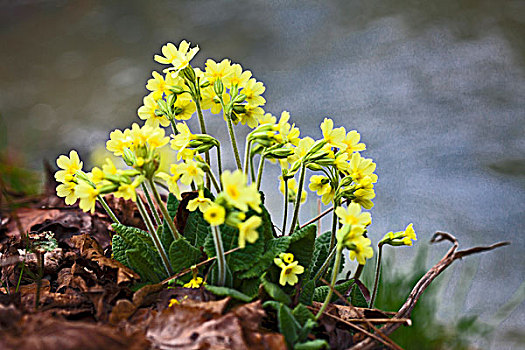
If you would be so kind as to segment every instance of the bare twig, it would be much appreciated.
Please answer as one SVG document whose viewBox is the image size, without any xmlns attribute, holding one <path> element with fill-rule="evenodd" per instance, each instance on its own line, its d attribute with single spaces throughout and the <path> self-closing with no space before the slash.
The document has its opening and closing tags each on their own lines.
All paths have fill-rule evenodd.
<svg viewBox="0 0 525 350">
<path fill-rule="evenodd" d="M 434 243 L 446 240 L 454 244 L 447 252 L 444 257 L 425 274 L 418 282 L 415 286 L 405 302 L 396 314 L 394 319 L 405 318 L 409 318 L 412 311 L 420 297 L 434 279 L 456 260 L 472 254 L 491 250 L 511 244 L 509 242 L 501 242 L 488 246 L 480 246 L 461 251 L 457 251 L 458 245 L 457 239 L 451 234 L 443 232 L 436 232 L 430 242 Z M 373 349 L 376 345 L 377 340 L 369 337 L 351 347 L 350 350 L 358 350 Z M 380 328 L 384 334 L 389 335 L 402 325 L 399 323 L 390 323 Z"/>
</svg>

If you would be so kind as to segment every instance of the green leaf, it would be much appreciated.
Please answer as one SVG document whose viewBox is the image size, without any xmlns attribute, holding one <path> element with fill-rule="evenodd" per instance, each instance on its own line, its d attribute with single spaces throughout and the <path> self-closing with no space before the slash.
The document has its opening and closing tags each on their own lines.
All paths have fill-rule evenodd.
<svg viewBox="0 0 525 350">
<path fill-rule="evenodd" d="M 312 330 L 317 324 L 314 320 L 310 319 L 307 319 L 304 325 L 303 325 L 298 333 L 298 343 L 301 343 L 306 341 L 308 337 Z"/>
<path fill-rule="evenodd" d="M 293 310 L 292 312 L 295 318 L 299 323 L 302 327 L 303 326 L 305 325 L 307 320 L 314 320 L 314 316 L 312 312 L 303 304 L 299 303 Z"/>
<path fill-rule="evenodd" d="M 321 339 L 318 339 L 314 340 L 299 344 L 294 345 L 294 350 L 313 350 L 330 349 L 329 345 L 325 340 Z"/>
<path fill-rule="evenodd" d="M 263 287 L 269 296 L 275 300 L 287 305 L 291 304 L 291 300 L 290 296 L 286 293 L 277 285 L 267 280 L 266 279 L 264 275 L 261 278 L 261 282 L 263 286 Z"/>
<path fill-rule="evenodd" d="M 246 279 L 239 279 L 239 287 L 235 289 L 237 289 L 243 293 L 249 296 L 254 297 L 258 295 L 259 288 L 260 284 L 260 280 L 259 276 L 254 278 Z"/>
<path fill-rule="evenodd" d="M 172 243 L 169 249 L 169 256 L 170 262 L 174 272 L 177 273 L 199 262 L 201 255 L 202 257 L 201 251 L 197 248 L 193 247 L 186 239 L 182 237 Z"/>
<path fill-rule="evenodd" d="M 299 302 L 304 304 L 307 305 L 311 305 L 312 303 L 316 282 L 312 280 L 310 280 L 303 285 L 302 288 L 299 298 Z"/>
<path fill-rule="evenodd" d="M 308 267 L 311 263 L 312 257 L 314 251 L 314 247 L 316 234 L 316 225 L 311 224 L 303 228 L 295 231 L 290 237 L 290 245 L 288 251 L 294 255 L 295 259 L 299 261 L 299 265 L 304 267 Z"/>
<path fill-rule="evenodd" d="M 126 251 L 126 255 L 129 262 L 133 269 L 140 275 L 142 280 L 154 283 L 160 282 L 161 278 L 156 274 L 152 265 L 138 250 L 133 249 Z"/>
<path fill-rule="evenodd" d="M 183 233 L 183 236 L 195 247 L 200 247 L 204 245 L 206 240 L 208 236 L 211 236 L 211 229 L 209 224 L 205 220 L 200 210 L 196 210 L 189 213 Z"/>
<path fill-rule="evenodd" d="M 329 254 L 329 249 L 331 234 L 330 230 L 322 234 L 316 238 L 314 246 L 314 250 L 311 263 L 308 270 L 309 278 L 312 278 L 319 270 Z"/>
<path fill-rule="evenodd" d="M 328 286 L 321 286 L 316 288 L 315 287 L 313 299 L 314 301 L 323 302 L 328 294 L 328 292 L 330 287 Z M 348 292 L 349 288 L 354 284 L 354 279 L 349 280 L 335 286 L 335 291 L 336 289 L 339 293 L 343 295 Z M 335 301 L 339 298 L 334 292 L 332 295 L 331 302 Z"/>
<path fill-rule="evenodd" d="M 116 234 L 112 236 L 112 248 L 113 258 L 128 267 L 131 268 L 126 255 L 126 251 L 132 249 L 132 247 L 126 243 L 124 239 L 120 236 L 120 235 Z"/>
<path fill-rule="evenodd" d="M 215 286 L 206 284 L 205 287 L 207 290 L 218 296 L 229 296 L 235 299 L 245 302 L 250 302 L 254 298 L 249 296 L 234 289 L 225 287 Z"/>
<path fill-rule="evenodd" d="M 238 276 L 240 278 L 246 278 L 259 277 L 263 273 L 270 267 L 272 266 L 274 258 L 278 256 L 281 253 L 285 252 L 288 248 L 291 240 L 289 236 L 283 236 L 278 238 L 267 241 L 265 249 L 265 252 L 259 260 L 257 264 L 254 265 L 249 269 Z"/>
<path fill-rule="evenodd" d="M 363 294 L 361 290 L 357 284 L 354 284 L 351 291 L 350 296 L 350 301 L 353 306 L 358 307 L 368 308 L 369 306 L 364 295 Z"/>
<path fill-rule="evenodd" d="M 294 317 L 290 309 L 285 305 L 281 304 L 279 308 L 277 313 L 279 330 L 280 330 L 289 346 L 293 346 L 297 342 L 300 325 Z"/>
<path fill-rule="evenodd" d="M 231 253 L 226 256 L 227 263 L 232 272 L 235 273 L 247 270 L 259 263 L 264 251 L 264 240 L 259 232 L 260 235 L 256 242 L 252 243 L 247 243 L 245 248 Z M 221 225 L 220 230 L 223 243 L 223 248 L 225 252 L 237 247 L 238 247 L 238 230 L 226 225 Z M 204 245 L 204 250 L 208 257 L 212 257 L 216 256 L 215 247 L 212 234 L 209 234 L 206 238 Z"/>
<path fill-rule="evenodd" d="M 275 237 L 274 232 L 273 223 L 271 219 L 271 217 L 268 211 L 264 205 L 261 205 L 262 213 L 261 217 L 262 219 L 262 224 L 260 228 L 259 233 L 263 237 L 265 241 L 269 241 L 273 239 Z"/>
</svg>

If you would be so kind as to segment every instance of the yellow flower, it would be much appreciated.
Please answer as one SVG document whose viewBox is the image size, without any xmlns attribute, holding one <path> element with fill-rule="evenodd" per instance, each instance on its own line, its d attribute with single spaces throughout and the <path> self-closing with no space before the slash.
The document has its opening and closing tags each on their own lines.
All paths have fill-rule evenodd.
<svg viewBox="0 0 525 350">
<path fill-rule="evenodd" d="M 245 187 L 243 191 L 243 197 L 244 201 L 250 208 L 258 213 L 262 213 L 262 209 L 260 207 L 261 201 L 260 194 L 256 187 L 256 184 L 252 183 L 251 185 Z"/>
<path fill-rule="evenodd" d="M 363 235 L 365 231 L 365 227 L 358 225 L 348 225 L 344 225 L 337 231 L 336 236 L 338 244 L 340 244 L 352 250 L 354 240 Z"/>
<path fill-rule="evenodd" d="M 371 209 L 374 205 L 374 203 L 370 200 L 375 197 L 375 193 L 373 189 L 358 189 L 353 193 L 355 197 L 352 201 L 360 205 L 365 209 Z"/>
<path fill-rule="evenodd" d="M 264 115 L 264 110 L 261 108 L 256 106 L 244 105 L 245 109 L 245 112 L 239 115 L 240 120 L 239 120 L 242 125 L 246 125 L 252 129 L 258 126 L 258 119 Z"/>
<path fill-rule="evenodd" d="M 291 253 L 281 253 L 280 255 L 279 253 L 279 258 L 281 258 L 283 262 L 287 263 L 288 264 L 292 263 L 294 260 L 294 255 Z"/>
<path fill-rule="evenodd" d="M 174 68 L 169 68 L 178 71 L 188 66 L 192 58 L 196 55 L 199 50 L 199 46 L 189 49 L 190 43 L 184 40 L 180 42 L 178 50 L 174 43 L 169 43 L 165 45 L 161 49 L 163 56 L 157 55 L 154 56 L 154 60 L 162 64 L 172 64 Z"/>
<path fill-rule="evenodd" d="M 105 160 L 105 164 L 102 165 L 102 168 L 103 172 L 108 174 L 115 175 L 119 172 L 118 171 L 112 160 L 108 157 L 106 157 Z"/>
<path fill-rule="evenodd" d="M 171 172 L 175 174 L 176 173 L 181 174 L 180 180 L 182 184 L 189 185 L 194 181 L 197 185 L 202 183 L 204 176 L 204 172 L 198 165 L 198 163 L 192 160 L 186 160 L 184 163 L 172 165 Z"/>
<path fill-rule="evenodd" d="M 176 127 L 178 134 L 174 136 L 171 142 L 171 148 L 180 152 L 184 150 L 188 145 L 189 143 L 194 137 L 186 123 L 177 123 Z M 179 160 L 183 156 L 178 154 L 176 159 Z"/>
<path fill-rule="evenodd" d="M 363 143 L 359 143 L 360 139 L 360 134 L 355 130 L 351 130 L 353 131 L 348 132 L 344 140 L 345 147 L 342 147 L 342 150 L 348 154 L 351 157 L 352 153 L 362 151 L 366 149 L 366 145 Z"/>
<path fill-rule="evenodd" d="M 146 89 L 152 92 L 151 95 L 155 101 L 159 99 L 169 95 L 173 93 L 170 91 L 171 86 L 167 84 L 167 82 L 162 75 L 155 71 L 153 71 L 152 74 L 153 78 L 148 80 L 146 85 Z M 172 75 L 168 74 L 166 78 Z"/>
<path fill-rule="evenodd" d="M 163 180 L 167 183 L 169 191 L 175 195 L 180 201 L 181 199 L 181 192 L 177 182 L 180 178 L 180 174 L 176 173 L 175 174 L 170 176 L 170 175 L 164 172 L 160 172 L 156 174 L 157 177 Z"/>
<path fill-rule="evenodd" d="M 86 212 L 90 211 L 92 214 L 94 213 L 96 200 L 99 193 L 97 189 L 92 187 L 89 183 L 81 182 L 75 188 L 75 193 L 80 199 L 79 206 L 82 210 Z"/>
<path fill-rule="evenodd" d="M 226 211 L 225 211 L 224 207 L 221 206 L 217 204 L 213 203 L 204 213 L 204 219 L 212 226 L 218 226 L 223 224 L 225 220 Z"/>
<path fill-rule="evenodd" d="M 254 106 L 262 106 L 267 102 L 261 95 L 265 92 L 265 88 L 262 82 L 257 82 L 255 78 L 250 78 L 241 92 L 246 96 L 246 101 L 249 105 Z"/>
<path fill-rule="evenodd" d="M 276 117 L 274 116 L 270 113 L 266 113 L 261 117 L 259 119 L 259 123 L 260 125 L 267 124 L 276 124 Z"/>
<path fill-rule="evenodd" d="M 371 221 L 371 217 L 370 213 L 366 212 L 361 213 L 361 208 L 359 204 L 353 202 L 349 204 L 346 210 L 342 206 L 337 207 L 335 213 L 340 219 L 341 224 L 354 226 L 355 225 L 366 226 L 370 225 Z"/>
<path fill-rule="evenodd" d="M 329 179 L 325 176 L 319 175 L 312 175 L 310 179 L 309 189 L 317 193 L 317 195 L 325 195 L 325 194 L 330 192 L 331 188 Z"/>
<path fill-rule="evenodd" d="M 359 153 L 353 153 L 350 162 L 350 166 L 348 171 L 350 175 L 354 181 L 359 182 L 366 176 L 374 176 L 373 172 L 375 171 L 376 165 L 371 159 L 367 159 L 362 157 Z M 376 178 L 377 180 L 377 175 Z"/>
<path fill-rule="evenodd" d="M 117 191 L 113 193 L 116 198 L 122 198 L 126 200 L 130 199 L 134 202 L 136 202 L 136 185 L 134 184 L 120 184 Z"/>
<path fill-rule="evenodd" d="M 124 132 L 118 129 L 117 129 L 110 133 L 110 139 L 106 143 L 106 147 L 108 151 L 113 152 L 115 156 L 121 156 L 125 148 L 130 148 L 132 145 L 131 131 L 128 129 L 124 130 Z"/>
<path fill-rule="evenodd" d="M 257 216 L 258 215 L 253 215 L 248 219 L 244 222 L 243 222 L 238 225 L 239 233 L 239 237 L 238 244 L 241 249 L 245 248 L 246 242 L 253 243 L 258 240 L 259 234 L 257 228 L 261 225 L 262 221 L 261 217 Z"/>
<path fill-rule="evenodd" d="M 190 97 L 185 94 L 183 95 L 179 95 L 177 98 L 176 102 L 174 103 L 174 107 L 180 109 L 175 116 L 176 119 L 181 120 L 189 120 L 195 112 L 196 110 L 196 106 L 193 102 Z"/>
<path fill-rule="evenodd" d="M 158 116 L 155 112 L 158 107 L 157 102 L 151 94 L 143 97 L 143 104 L 138 110 L 138 114 L 139 118 L 146 121 L 146 125 L 153 127 L 157 127 L 160 123 L 164 128 L 170 125 L 170 121 L 163 115 Z"/>
<path fill-rule="evenodd" d="M 171 299 L 170 299 L 169 303 L 168 308 L 170 308 L 176 305 L 180 305 L 180 303 L 177 299 L 173 298 Z"/>
<path fill-rule="evenodd" d="M 58 196 L 61 197 L 65 197 L 65 203 L 68 205 L 72 205 L 77 201 L 78 197 L 75 192 L 76 183 L 72 182 L 68 182 L 66 181 L 56 187 L 56 191 Z"/>
<path fill-rule="evenodd" d="M 349 256 L 351 260 L 357 260 L 360 265 L 365 265 L 366 259 L 370 259 L 373 255 L 373 250 L 371 246 L 371 240 L 361 235 L 356 238 L 352 241 L 353 246 L 350 250 Z"/>
<path fill-rule="evenodd" d="M 159 148 L 165 145 L 169 142 L 169 138 L 165 136 L 165 132 L 163 128 L 157 127 L 153 127 L 146 125 L 139 127 L 137 123 L 134 123 L 130 132 L 130 137 L 134 147 L 141 147 L 146 146 L 146 143 L 150 145 L 150 147 L 155 148 Z"/>
<path fill-rule="evenodd" d="M 218 63 L 211 59 L 208 59 L 205 64 L 206 65 L 205 72 L 205 76 L 212 86 L 216 80 L 220 78 L 224 84 L 225 78 L 229 77 L 232 73 L 231 65 L 231 61 L 228 59 L 224 59 L 219 63 Z"/>
<path fill-rule="evenodd" d="M 315 142 L 312 138 L 308 137 L 304 137 L 304 138 L 299 140 L 296 147 L 294 149 L 294 154 L 289 157 L 288 158 L 288 162 L 293 163 L 298 160 L 303 158 L 308 152 L 314 144 Z"/>
<path fill-rule="evenodd" d="M 221 180 L 223 184 L 224 192 L 226 198 L 232 205 L 236 207 L 240 210 L 244 212 L 248 210 L 248 206 L 246 202 L 246 193 L 243 192 L 246 186 L 246 177 L 240 170 L 235 170 L 233 173 L 229 171 L 224 171 L 221 176 Z"/>
<path fill-rule="evenodd" d="M 65 155 L 60 155 L 56 162 L 58 167 L 61 169 L 55 173 L 55 179 L 59 182 L 63 183 L 72 181 L 74 176 L 76 172 L 82 169 L 83 164 L 80 160 L 78 154 L 75 150 L 71 150 L 68 157 Z"/>
<path fill-rule="evenodd" d="M 348 162 L 348 154 L 344 153 L 340 154 L 335 157 L 334 164 L 339 171 L 347 173 L 346 172 L 349 170 L 350 166 Z"/>
<path fill-rule="evenodd" d="M 197 208 L 203 213 L 211 206 L 213 202 L 208 198 L 204 197 L 204 193 L 200 189 L 198 197 L 189 201 L 187 205 L 187 209 L 190 211 L 195 211 Z"/>
<path fill-rule="evenodd" d="M 97 167 L 94 167 L 91 172 L 91 180 L 96 184 L 97 184 L 103 181 L 105 178 L 104 171 Z"/>
<path fill-rule="evenodd" d="M 335 189 L 331 187 L 330 186 L 330 191 L 322 195 L 321 200 L 323 204 L 328 205 L 333 199 L 335 195 Z"/>
<path fill-rule="evenodd" d="M 329 118 L 325 118 L 321 125 L 321 128 L 324 140 L 333 147 L 344 148 L 346 146 L 344 142 L 346 134 L 344 127 L 333 129 L 333 120 Z"/>
<path fill-rule="evenodd" d="M 240 89 L 244 87 L 250 78 L 251 78 L 252 74 L 249 70 L 243 71 L 241 64 L 233 64 L 230 69 L 230 74 L 224 78 L 223 84 L 229 88 L 236 86 Z"/>
<path fill-rule="evenodd" d="M 417 240 L 416 234 L 413 228 L 413 224 L 411 222 L 404 231 L 395 232 L 391 232 L 387 233 L 379 243 L 380 245 L 387 244 L 395 246 L 399 246 L 404 245 L 411 246 L 413 245 L 413 241 Z"/>
<path fill-rule="evenodd" d="M 304 267 L 300 265 L 298 265 L 298 261 L 295 261 L 289 264 L 284 264 L 284 263 L 280 266 L 282 269 L 280 275 L 279 283 L 284 287 L 287 283 L 291 285 L 291 286 L 295 285 L 298 281 L 298 279 L 297 275 L 302 274 L 304 271 Z"/>
<path fill-rule="evenodd" d="M 202 277 L 194 276 L 189 282 L 183 285 L 183 287 L 188 288 L 200 288 L 201 284 L 203 283 L 203 279 Z"/>
</svg>

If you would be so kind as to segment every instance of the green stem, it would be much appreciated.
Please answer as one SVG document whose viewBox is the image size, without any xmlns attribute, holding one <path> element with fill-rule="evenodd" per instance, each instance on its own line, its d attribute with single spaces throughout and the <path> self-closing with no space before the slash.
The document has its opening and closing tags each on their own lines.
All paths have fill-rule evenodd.
<svg viewBox="0 0 525 350">
<path fill-rule="evenodd" d="M 242 166 L 240 157 L 237 145 L 232 121 L 231 120 L 231 116 L 228 114 L 226 114 L 226 120 L 230 137 L 236 162 L 238 169 L 242 171 Z"/>
<path fill-rule="evenodd" d="M 25 264 L 26 263 L 22 262 L 21 270 L 20 273 L 16 288 L 15 290 L 15 294 L 19 292 L 19 289 L 21 282 L 22 277 L 24 272 Z"/>
<path fill-rule="evenodd" d="M 203 134 L 207 134 L 205 123 L 201 107 L 200 100 L 200 95 L 198 96 L 194 96 L 194 100 L 196 105 L 197 112 L 199 120 L 201 132 Z M 209 150 L 205 152 L 205 157 L 206 163 L 210 166 L 211 166 L 211 162 Z M 209 189 L 210 185 L 210 177 L 207 177 L 207 184 L 206 184 Z"/>
<path fill-rule="evenodd" d="M 287 219 L 288 205 L 288 178 L 284 179 L 283 178 L 284 184 L 284 209 L 283 222 L 282 227 L 282 231 L 283 235 L 285 234 L 286 230 Z"/>
<path fill-rule="evenodd" d="M 336 242 L 337 219 L 336 210 L 338 203 L 334 201 L 333 204 L 333 208 L 334 208 L 333 212 L 331 233 L 330 242 L 330 251 L 335 246 Z"/>
<path fill-rule="evenodd" d="M 108 215 L 113 221 L 114 223 L 119 224 L 120 224 L 120 222 L 113 212 L 109 206 L 100 194 L 99 196 L 98 194 L 97 198 L 105 210 Z"/>
<path fill-rule="evenodd" d="M 380 276 L 381 266 L 382 248 L 383 244 L 379 244 L 378 247 L 378 256 L 376 269 L 375 276 L 374 286 L 371 300 L 370 304 L 370 308 L 373 308 L 374 302 L 376 298 L 378 287 L 379 280 Z"/>
<path fill-rule="evenodd" d="M 168 226 L 175 240 L 178 240 L 180 237 L 179 233 L 173 221 L 173 220 L 169 214 L 166 207 L 162 201 L 162 200 L 154 183 L 151 178 L 148 181 L 153 193 L 156 202 L 160 209 L 165 220 L 168 224 Z"/>
<path fill-rule="evenodd" d="M 252 140 L 247 141 L 245 147 L 244 167 L 244 172 L 247 177 L 248 174 L 248 166 L 250 151 Z"/>
<path fill-rule="evenodd" d="M 333 247 L 330 251 L 329 255 L 328 256 L 321 267 L 317 272 L 313 278 L 314 281 L 317 281 L 325 272 L 329 265 L 329 264 L 333 257 L 336 251 L 336 247 Z"/>
<path fill-rule="evenodd" d="M 206 168 L 206 172 L 210 177 L 213 184 L 218 194 L 221 190 L 220 187 L 217 181 L 217 180 L 213 174 L 209 166 L 207 167 Z"/>
<path fill-rule="evenodd" d="M 151 220 L 142 201 L 138 195 L 137 198 L 137 207 L 146 226 L 149 233 L 160 256 L 163 263 L 165 269 L 169 276 L 173 275 L 173 271 L 168 259 L 165 251 L 156 233 L 155 229 Z"/>
<path fill-rule="evenodd" d="M 300 178 L 298 187 L 298 191 L 294 209 L 294 213 L 293 217 L 289 234 L 290 236 L 294 231 L 298 221 L 300 202 L 302 194 L 305 176 L 305 171 L 306 167 L 305 164 L 302 164 Z"/>
<path fill-rule="evenodd" d="M 254 154 L 253 156 L 250 149 L 250 162 L 249 160 L 250 166 L 250 170 L 251 174 L 252 182 L 256 181 L 255 174 L 254 166 L 253 162 Z"/>
<path fill-rule="evenodd" d="M 256 186 L 257 190 L 259 190 L 261 185 L 262 177 L 264 162 L 265 158 L 264 155 L 261 155 L 260 161 L 258 169 L 257 181 Z"/>
<path fill-rule="evenodd" d="M 177 135 L 178 133 L 177 129 L 176 128 L 176 124 L 174 119 L 172 118 L 168 119 L 170 120 L 170 124 L 172 129 L 173 135 Z"/>
<path fill-rule="evenodd" d="M 342 245 L 337 244 L 336 255 L 334 264 L 334 268 L 332 272 L 332 276 L 329 290 L 326 298 L 322 306 L 316 316 L 316 320 L 318 320 L 325 310 L 331 300 L 331 299 L 335 285 L 340 265 L 342 253 Z"/>
<path fill-rule="evenodd" d="M 355 279 L 359 279 L 360 275 L 361 276 L 363 269 L 365 265 L 363 265 L 359 264 L 353 277 Z"/>
<path fill-rule="evenodd" d="M 219 175 L 219 182 L 221 190 L 222 190 L 222 163 L 221 152 L 220 148 L 221 146 L 220 143 L 217 147 L 217 160 Z"/>
<path fill-rule="evenodd" d="M 218 286 L 224 286 L 226 279 L 226 263 L 223 246 L 221 234 L 218 226 L 212 226 L 212 230 L 215 247 L 218 266 L 219 273 L 218 280 Z"/>
<path fill-rule="evenodd" d="M 149 208 L 153 215 L 156 226 L 156 228 L 160 226 L 162 222 L 152 200 L 149 192 L 145 183 L 142 183 L 141 187 L 145 195 L 148 205 Z"/>
</svg>

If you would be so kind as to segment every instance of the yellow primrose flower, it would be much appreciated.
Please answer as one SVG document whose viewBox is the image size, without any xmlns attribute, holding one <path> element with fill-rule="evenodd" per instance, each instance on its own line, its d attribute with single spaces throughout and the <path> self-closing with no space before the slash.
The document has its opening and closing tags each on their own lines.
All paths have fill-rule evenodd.
<svg viewBox="0 0 525 350">
<path fill-rule="evenodd" d="M 265 88 L 262 82 L 258 82 L 255 78 L 250 78 L 242 90 L 242 94 L 246 95 L 246 101 L 249 105 L 254 106 L 262 106 L 267 102 L 261 95 L 265 92 Z"/>
<path fill-rule="evenodd" d="M 221 174 L 221 180 L 223 184 L 224 192 L 226 198 L 229 202 L 240 210 L 244 212 L 248 210 L 248 206 L 246 202 L 246 194 L 244 191 L 247 182 L 245 174 L 239 170 L 235 170 L 233 173 L 227 170 Z"/>
<path fill-rule="evenodd" d="M 321 200 L 322 203 L 326 205 L 327 205 L 332 201 L 335 196 L 335 189 L 330 186 L 330 191 L 322 195 Z"/>
<path fill-rule="evenodd" d="M 366 145 L 363 143 L 359 143 L 360 139 L 360 134 L 355 130 L 351 130 L 353 131 L 348 132 L 344 140 L 345 147 L 340 148 L 350 156 L 353 154 L 351 153 L 362 151 L 366 149 Z"/>
<path fill-rule="evenodd" d="M 276 117 L 274 116 L 270 113 L 266 113 L 261 117 L 259 119 L 259 123 L 260 125 L 267 124 L 276 124 Z"/>
<path fill-rule="evenodd" d="M 72 181 L 74 176 L 76 172 L 82 169 L 83 164 L 80 160 L 78 154 L 75 150 L 71 150 L 68 157 L 64 155 L 59 156 L 56 162 L 57 166 L 61 169 L 55 173 L 55 179 L 59 182 L 63 183 Z"/>
<path fill-rule="evenodd" d="M 187 205 L 187 209 L 190 211 L 195 211 L 197 208 L 203 213 L 211 206 L 213 202 L 212 203 L 211 199 L 205 197 L 203 191 L 199 189 L 199 194 L 196 198 L 189 201 Z"/>
<path fill-rule="evenodd" d="M 348 172 L 354 181 L 359 182 L 366 176 L 372 176 L 374 171 L 375 171 L 376 165 L 371 159 L 367 159 L 362 157 L 359 153 L 353 153 L 350 162 L 350 166 Z"/>
<path fill-rule="evenodd" d="M 260 194 L 256 187 L 256 183 L 253 183 L 248 186 L 246 186 L 243 190 L 243 199 L 246 204 L 253 210 L 260 214 L 262 211 L 261 207 L 260 209 L 261 199 Z"/>
<path fill-rule="evenodd" d="M 365 227 L 360 225 L 351 225 L 345 224 L 336 232 L 337 243 L 350 249 L 353 247 L 352 245 L 355 239 L 363 235 L 365 231 Z"/>
<path fill-rule="evenodd" d="M 169 138 L 165 136 L 165 132 L 163 128 L 157 127 L 153 127 L 146 125 L 139 127 L 137 123 L 133 123 L 130 135 L 134 146 L 144 147 L 147 142 L 151 148 L 159 148 L 165 145 L 169 142 Z"/>
<path fill-rule="evenodd" d="M 105 162 L 102 166 L 102 170 L 103 172 L 108 174 L 115 175 L 119 172 L 113 162 L 109 157 L 107 157 L 105 158 Z"/>
<path fill-rule="evenodd" d="M 205 76 L 210 83 L 212 87 L 214 83 L 219 77 L 224 84 L 225 78 L 229 77 L 232 73 L 231 62 L 229 59 L 224 59 L 219 63 L 218 63 L 211 59 L 208 59 L 205 64 L 206 68 L 205 69 Z"/>
<path fill-rule="evenodd" d="M 177 152 L 177 160 L 179 160 L 181 159 L 185 161 L 192 160 L 195 158 L 195 154 L 196 154 L 195 150 L 189 149 L 190 148 L 186 148 Z"/>
<path fill-rule="evenodd" d="M 413 241 L 418 240 L 414 228 L 413 230 L 413 225 L 411 222 L 404 231 L 395 232 L 391 232 L 387 233 L 379 243 L 379 245 L 387 244 L 395 246 L 405 245 L 409 246 L 413 246 Z"/>
<path fill-rule="evenodd" d="M 194 276 L 189 282 L 183 285 L 183 287 L 188 288 L 200 288 L 200 287 L 203 282 L 203 278 L 198 276 Z"/>
<path fill-rule="evenodd" d="M 167 84 L 167 83 L 162 75 L 153 70 L 152 75 L 154 77 L 148 80 L 146 85 L 146 89 L 152 92 L 151 95 L 154 100 L 157 100 L 165 96 L 172 94 L 171 89 L 170 91 L 171 86 Z M 166 78 L 172 75 L 168 74 Z"/>
<path fill-rule="evenodd" d="M 187 160 L 183 163 L 177 164 L 172 165 L 171 172 L 175 174 L 176 173 L 181 174 L 180 180 L 182 184 L 189 185 L 194 181 L 197 185 L 202 183 L 205 174 L 203 170 L 198 166 L 198 163 L 192 160 Z"/>
<path fill-rule="evenodd" d="M 329 118 L 325 118 L 321 124 L 321 128 L 324 140 L 333 147 L 345 148 L 345 144 L 344 142 L 346 134 L 344 127 L 333 129 L 333 120 Z"/>
<path fill-rule="evenodd" d="M 188 66 L 192 58 L 196 55 L 200 48 L 197 46 L 190 49 L 190 43 L 182 40 L 179 45 L 178 49 L 173 43 L 169 43 L 165 45 L 161 49 L 163 56 L 157 55 L 154 56 L 154 60 L 162 64 L 169 64 L 173 65 L 173 68 L 169 68 L 178 71 Z"/>
<path fill-rule="evenodd" d="M 78 197 L 75 192 L 76 183 L 67 181 L 56 187 L 56 191 L 58 196 L 61 197 L 65 197 L 65 203 L 68 205 L 72 205 L 77 201 Z"/>
<path fill-rule="evenodd" d="M 177 123 L 176 127 L 178 134 L 174 136 L 171 142 L 171 148 L 179 152 L 183 150 L 187 147 L 189 143 L 194 137 L 186 123 Z M 182 155 L 177 155 L 177 160 L 181 159 Z"/>
<path fill-rule="evenodd" d="M 218 226 L 223 224 L 225 220 L 226 212 L 224 208 L 220 205 L 213 203 L 204 213 L 204 219 L 212 226 Z"/>
<path fill-rule="evenodd" d="M 361 208 L 359 204 L 353 202 L 348 205 L 347 210 L 340 206 L 336 208 L 335 213 L 340 219 L 341 224 L 354 226 L 355 225 L 366 226 L 370 225 L 371 221 L 371 214 L 367 212 L 361 213 Z"/>
<path fill-rule="evenodd" d="M 136 202 L 136 189 L 137 185 L 133 183 L 131 184 L 125 184 L 121 183 L 116 192 L 114 192 L 114 196 L 117 198 L 122 198 L 126 200 L 130 199 L 134 202 Z"/>
<path fill-rule="evenodd" d="M 325 195 L 325 194 L 330 192 L 331 188 L 329 179 L 325 176 L 321 175 L 312 175 L 310 179 L 309 189 L 312 191 L 317 193 L 317 195 Z"/>
<path fill-rule="evenodd" d="M 284 287 L 287 283 L 291 285 L 291 286 L 295 285 L 298 281 L 298 279 L 297 275 L 302 274 L 304 271 L 304 267 L 300 265 L 298 265 L 298 261 L 295 261 L 289 264 L 284 264 L 284 263 L 280 266 L 282 269 L 280 275 L 279 283 Z"/>
<path fill-rule="evenodd" d="M 365 209 L 371 209 L 374 205 L 374 203 L 370 200 L 375 197 L 375 193 L 373 189 L 358 189 L 353 193 L 355 197 L 352 201 L 360 205 Z"/>
<path fill-rule="evenodd" d="M 239 237 L 238 244 L 241 249 L 245 248 L 246 242 L 253 243 L 258 240 L 259 234 L 257 228 L 261 225 L 262 221 L 261 217 L 257 216 L 258 215 L 253 215 L 248 219 L 244 222 L 243 222 L 238 225 L 239 233 Z"/>
<path fill-rule="evenodd" d="M 92 214 L 94 213 L 96 200 L 99 193 L 97 189 L 92 187 L 89 183 L 81 182 L 75 188 L 75 194 L 80 198 L 79 206 L 82 210 L 86 212 L 90 211 Z"/>
<path fill-rule="evenodd" d="M 157 102 L 151 94 L 143 97 L 143 104 L 137 111 L 139 118 L 146 121 L 146 125 L 153 127 L 157 127 L 160 123 L 164 128 L 170 125 L 170 121 L 163 115 L 158 116 L 155 112 L 158 107 Z"/>
<path fill-rule="evenodd" d="M 171 299 L 170 299 L 169 303 L 168 308 L 170 308 L 176 305 L 180 305 L 180 303 L 177 299 L 173 298 Z"/>
<path fill-rule="evenodd" d="M 180 178 L 180 174 L 178 173 L 173 174 L 175 175 L 170 175 L 164 172 L 160 172 L 156 174 L 157 177 L 163 180 L 167 183 L 169 191 L 177 197 L 177 199 L 181 200 L 181 192 L 177 182 Z"/>
<path fill-rule="evenodd" d="M 113 152 L 115 156 L 122 156 L 123 152 L 125 148 L 131 148 L 133 143 L 131 136 L 131 130 L 127 129 L 123 131 L 116 129 L 110 133 L 110 139 L 106 143 L 106 147 L 108 151 Z"/>
<path fill-rule="evenodd" d="M 181 120 L 189 120 L 196 111 L 196 106 L 193 102 L 190 97 L 185 94 L 183 95 L 179 95 L 176 100 L 174 104 L 174 108 L 179 108 L 180 110 L 175 116 L 176 119 Z"/>
<path fill-rule="evenodd" d="M 263 116 L 265 111 L 261 108 L 256 106 L 244 105 L 245 109 L 245 112 L 240 114 L 239 115 L 240 120 L 239 120 L 242 125 L 246 125 L 252 129 L 257 127 L 259 118 Z"/>
<path fill-rule="evenodd" d="M 308 152 L 314 144 L 316 142 L 310 137 L 303 137 L 305 138 L 299 140 L 296 147 L 294 149 L 294 154 L 289 157 L 288 158 L 288 162 L 293 163 L 298 160 L 303 158 Z"/>
<path fill-rule="evenodd" d="M 340 154 L 335 157 L 334 164 L 338 170 L 345 173 L 349 171 L 350 166 L 348 162 L 348 154 L 344 153 L 343 153 L 341 154 Z"/>
<path fill-rule="evenodd" d="M 282 260 L 284 262 L 288 264 L 292 263 L 294 260 L 294 255 L 291 253 L 283 253 L 279 254 L 279 256 Z"/>
<path fill-rule="evenodd" d="M 230 74 L 225 77 L 223 83 L 229 88 L 236 86 L 240 89 L 244 87 L 250 78 L 251 78 L 252 74 L 249 70 L 243 71 L 241 64 L 233 64 L 230 69 Z"/>
<path fill-rule="evenodd" d="M 361 235 L 351 241 L 353 246 L 350 250 L 349 256 L 351 260 L 357 260 L 360 265 L 365 265 L 366 259 L 370 259 L 373 255 L 373 250 L 371 246 L 371 240 Z"/>
</svg>

